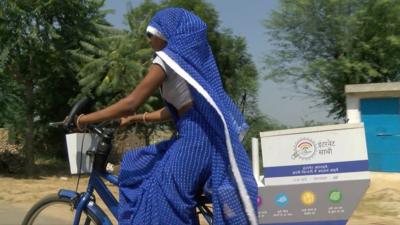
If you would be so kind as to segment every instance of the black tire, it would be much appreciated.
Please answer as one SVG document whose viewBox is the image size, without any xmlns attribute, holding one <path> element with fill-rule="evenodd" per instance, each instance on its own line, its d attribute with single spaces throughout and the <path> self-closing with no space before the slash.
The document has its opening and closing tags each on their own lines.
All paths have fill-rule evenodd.
<svg viewBox="0 0 400 225">
<path fill-rule="evenodd" d="M 199 220 L 201 224 L 213 225 L 213 215 L 212 211 L 209 206 L 203 205 L 199 205 L 201 206 L 197 206 L 197 213 Z"/>
<path fill-rule="evenodd" d="M 45 197 L 35 204 L 28 212 L 23 220 L 22 225 L 48 225 L 53 224 L 62 225 L 60 224 L 72 225 L 75 209 L 74 209 L 72 200 L 64 198 L 60 198 L 59 194 L 52 194 Z M 80 223 L 78 224 L 91 225 L 100 225 L 101 223 L 99 219 L 89 210 L 84 210 L 82 213 Z M 64 210 L 66 211 L 59 211 Z"/>
</svg>

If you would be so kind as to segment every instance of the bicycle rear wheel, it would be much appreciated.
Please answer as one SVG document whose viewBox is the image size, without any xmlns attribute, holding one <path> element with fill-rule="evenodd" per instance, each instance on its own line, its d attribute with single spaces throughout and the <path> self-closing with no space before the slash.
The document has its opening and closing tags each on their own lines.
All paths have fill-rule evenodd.
<svg viewBox="0 0 400 225">
<path fill-rule="evenodd" d="M 56 194 L 52 194 L 42 199 L 38 202 L 29 210 L 22 223 L 22 225 L 52 225 L 56 224 L 63 225 L 72 225 L 73 223 L 75 211 L 72 200 L 63 198 L 61 198 Z M 79 224 L 86 225 L 97 225 L 101 224 L 99 219 L 93 214 L 89 211 L 85 210 L 82 213 L 81 218 Z"/>
</svg>

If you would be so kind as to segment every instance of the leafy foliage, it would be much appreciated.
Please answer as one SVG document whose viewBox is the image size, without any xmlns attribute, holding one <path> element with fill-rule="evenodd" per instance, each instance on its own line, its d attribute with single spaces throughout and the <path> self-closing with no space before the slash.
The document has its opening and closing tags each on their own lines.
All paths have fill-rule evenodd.
<svg viewBox="0 0 400 225">
<path fill-rule="evenodd" d="M 87 38 L 85 41 L 81 41 L 79 50 L 73 51 L 77 68 L 79 69 L 78 79 L 82 90 L 80 95 L 85 95 L 92 96 L 96 102 L 96 109 L 100 109 L 113 103 L 130 93 L 146 74 L 151 63 L 153 52 L 147 42 L 145 34 L 145 30 L 152 14 L 146 14 L 149 12 L 140 12 L 141 9 L 146 8 L 154 13 L 151 6 L 155 3 L 145 2 L 140 6 L 132 11 L 126 17 L 131 18 L 129 24 L 129 31 L 119 30 L 115 28 L 105 27 L 100 27 L 100 36 Z M 165 127 L 159 124 L 149 124 L 145 125 L 138 125 L 135 129 L 137 133 L 145 138 L 147 145 L 150 141 L 149 138 L 156 129 L 160 129 Z M 137 112 L 154 111 L 162 107 L 162 101 L 159 94 L 148 98 L 146 103 Z"/>
<path fill-rule="evenodd" d="M 96 27 L 92 23 L 104 23 L 104 15 L 98 9 L 103 5 L 103 1 L 96 0 L 74 1 L 21 1 L 11 0 L 0 2 L 0 65 L 1 85 L 8 88 L 2 89 L 2 100 L 7 106 L 0 109 L 1 114 L 6 114 L 12 110 L 13 114 L 1 122 L 7 126 L 14 127 L 17 139 L 24 143 L 24 152 L 28 160 L 27 168 L 30 172 L 34 161 L 34 147 L 43 151 L 49 150 L 52 144 L 59 143 L 62 136 L 47 127 L 47 122 L 51 121 L 60 120 L 60 115 L 65 115 L 69 108 L 67 103 L 70 97 L 75 95 L 79 91 L 75 77 L 75 72 L 71 65 L 69 50 L 77 47 L 80 40 L 87 35 L 97 33 Z M 63 149 L 58 147 L 59 151 Z"/>
<path fill-rule="evenodd" d="M 106 105 L 117 100 L 131 91 L 138 83 L 146 72 L 152 52 L 148 47 L 142 48 L 134 34 L 115 29 L 108 28 L 106 29 L 101 29 L 101 37 L 95 37 L 91 38 L 87 41 L 80 41 L 80 49 L 73 52 L 79 71 L 78 77 L 80 86 L 82 87 L 82 94 L 88 95 L 96 98 L 98 107 Z"/>
<path fill-rule="evenodd" d="M 380 1 L 364 0 L 352 0 L 338 1 L 334 0 L 320 1 L 307 0 L 297 1 L 282 0 L 280 9 L 275 11 L 269 19 L 265 21 L 265 25 L 272 37 L 270 41 L 274 43 L 276 49 L 267 56 L 266 62 L 270 70 L 267 79 L 283 82 L 290 82 L 300 91 L 307 95 L 320 99 L 322 104 L 330 106 L 330 114 L 338 118 L 345 118 L 345 97 L 344 88 L 345 84 L 380 82 L 387 82 L 399 80 L 399 67 L 400 17 L 398 13 L 400 2 L 391 0 Z"/>
</svg>

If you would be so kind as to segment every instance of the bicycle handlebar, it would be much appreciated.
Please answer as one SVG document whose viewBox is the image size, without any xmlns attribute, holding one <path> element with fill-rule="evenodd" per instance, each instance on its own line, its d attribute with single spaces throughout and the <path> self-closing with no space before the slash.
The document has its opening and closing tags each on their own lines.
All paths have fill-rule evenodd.
<svg viewBox="0 0 400 225">
<path fill-rule="evenodd" d="M 82 112 L 83 109 L 87 106 L 91 99 L 85 96 L 75 103 L 68 115 L 64 121 L 55 122 L 51 122 L 50 121 L 49 126 L 54 127 L 62 127 L 66 130 L 70 132 L 71 131 L 73 131 L 76 126 L 75 121 L 77 115 Z M 105 121 L 98 125 L 97 126 L 89 124 L 87 127 L 90 130 L 100 135 L 104 132 L 103 128 L 110 130 L 110 127 L 113 131 L 114 129 L 120 126 L 121 120 L 119 119 L 114 119 L 109 121 Z"/>
<path fill-rule="evenodd" d="M 77 114 L 81 112 L 84 107 L 88 104 L 90 100 L 89 98 L 85 96 L 85 97 L 82 98 L 75 104 L 67 117 L 64 122 L 64 128 L 68 130 L 69 130 L 75 126 L 74 120 Z"/>
</svg>

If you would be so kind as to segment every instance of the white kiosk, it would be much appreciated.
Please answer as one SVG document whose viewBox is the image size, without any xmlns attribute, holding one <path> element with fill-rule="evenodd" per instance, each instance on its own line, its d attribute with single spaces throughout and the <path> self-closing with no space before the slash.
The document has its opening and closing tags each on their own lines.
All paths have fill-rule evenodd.
<svg viewBox="0 0 400 225">
<path fill-rule="evenodd" d="M 260 224 L 293 225 L 344 225 L 355 209 L 369 185 L 368 161 L 363 123 L 356 123 L 283 130 L 260 133 L 261 141 L 263 168 L 264 178 L 259 186 L 258 213 Z"/>
</svg>

